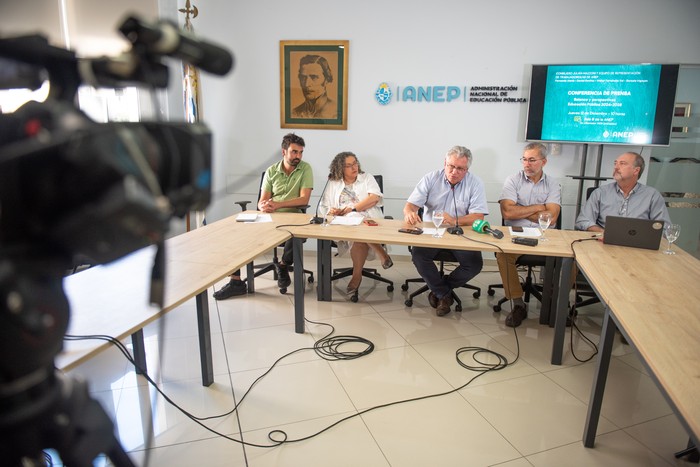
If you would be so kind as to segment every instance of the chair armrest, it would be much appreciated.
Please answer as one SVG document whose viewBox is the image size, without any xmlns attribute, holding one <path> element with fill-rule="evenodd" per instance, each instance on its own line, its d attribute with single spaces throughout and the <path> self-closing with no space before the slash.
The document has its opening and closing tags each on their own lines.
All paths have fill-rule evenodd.
<svg viewBox="0 0 700 467">
<path fill-rule="evenodd" d="M 236 201 L 235 204 L 238 204 L 241 208 L 242 211 L 246 211 L 247 209 L 247 205 L 252 202 L 250 201 L 247 200 L 243 201 Z"/>
</svg>

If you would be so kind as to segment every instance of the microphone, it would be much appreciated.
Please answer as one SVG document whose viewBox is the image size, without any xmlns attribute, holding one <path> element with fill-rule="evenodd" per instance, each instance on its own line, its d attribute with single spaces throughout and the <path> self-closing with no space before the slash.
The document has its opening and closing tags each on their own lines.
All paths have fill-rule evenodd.
<svg viewBox="0 0 700 467">
<path fill-rule="evenodd" d="M 447 228 L 447 232 L 451 234 L 457 235 L 461 235 L 464 233 L 462 228 L 460 226 L 459 228 L 458 219 L 458 215 L 456 201 L 455 193 L 454 189 L 454 185 L 451 185 L 452 195 L 453 195 L 453 199 L 455 210 L 455 225 L 456 226 Z"/>
<path fill-rule="evenodd" d="M 132 52 L 123 54 L 116 58 L 104 57 L 93 59 L 79 59 L 77 65 L 80 76 L 84 83 L 97 87 L 117 87 L 141 83 L 145 83 L 157 88 L 168 88 L 169 73 L 166 65 L 159 63 L 144 63 L 141 58 Z"/>
<path fill-rule="evenodd" d="M 323 217 L 319 217 L 318 213 L 320 205 L 323 199 L 327 186 L 331 179 L 331 174 L 329 174 L 326 182 L 320 196 L 319 201 L 316 208 L 315 216 L 311 219 L 310 223 L 313 224 L 322 224 L 324 220 L 324 218 Z"/>
<path fill-rule="evenodd" d="M 199 39 L 192 34 L 179 29 L 173 22 L 162 20 L 152 24 L 143 21 L 131 15 L 122 23 L 119 30 L 132 44 L 143 47 L 147 53 L 157 55 L 164 55 L 178 58 L 205 71 L 218 75 L 225 75 L 230 71 L 233 65 L 233 58 L 230 52 L 226 49 Z"/>
<path fill-rule="evenodd" d="M 499 239 L 503 238 L 504 234 L 500 230 L 496 229 L 491 229 L 489 224 L 486 220 L 476 219 L 472 225 L 473 230 L 479 233 L 489 233 L 496 238 Z"/>
</svg>

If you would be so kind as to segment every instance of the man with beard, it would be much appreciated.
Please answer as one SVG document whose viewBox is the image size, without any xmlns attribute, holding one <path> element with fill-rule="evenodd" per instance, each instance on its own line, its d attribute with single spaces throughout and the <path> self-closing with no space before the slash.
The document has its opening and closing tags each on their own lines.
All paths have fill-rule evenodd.
<svg viewBox="0 0 700 467">
<path fill-rule="evenodd" d="M 645 168 L 645 162 L 639 153 L 628 152 L 618 156 L 614 163 L 613 176 L 616 182 L 603 185 L 592 192 L 576 220 L 575 229 L 596 232 L 604 232 L 606 216 L 618 216 L 644 219 L 661 220 L 667 223 L 672 223 L 663 197 L 655 188 L 644 185 L 638 182 Z"/>
<path fill-rule="evenodd" d="M 281 212 L 301 212 L 302 208 L 308 206 L 313 186 L 313 173 L 310 164 L 302 160 L 305 143 L 303 138 L 291 133 L 284 136 L 282 142 L 282 160 L 269 167 L 264 174 L 258 206 L 258 210 L 266 213 Z M 288 267 L 293 261 L 292 239 L 285 241 L 283 254 L 277 268 L 279 289 L 288 287 L 291 283 Z M 247 293 L 246 283 L 240 279 L 240 270 L 236 270 L 230 277 L 230 281 L 214 294 L 216 301 Z"/>
<path fill-rule="evenodd" d="M 337 103 L 328 96 L 326 88 L 328 84 L 333 82 L 333 77 L 330 66 L 325 58 L 318 55 L 305 55 L 300 61 L 300 66 L 298 75 L 300 86 L 306 101 L 292 110 L 292 117 L 297 118 L 306 118 L 337 119 Z"/>
<path fill-rule="evenodd" d="M 561 187 L 557 181 L 544 173 L 543 169 L 547 162 L 547 149 L 545 145 L 540 143 L 531 143 L 526 145 L 521 159 L 523 170 L 507 178 L 504 184 L 499 202 L 504 225 L 524 227 L 539 227 L 538 218 L 540 213 L 547 212 L 551 213 L 551 223 L 555 224 L 560 213 L 561 205 Z M 517 270 L 516 261 L 521 255 L 497 253 L 496 257 L 503 285 L 506 299 L 512 300 L 513 308 L 505 320 L 505 324 L 510 327 L 518 327 L 527 316 L 527 309 L 523 298 L 524 294 Z"/>
</svg>

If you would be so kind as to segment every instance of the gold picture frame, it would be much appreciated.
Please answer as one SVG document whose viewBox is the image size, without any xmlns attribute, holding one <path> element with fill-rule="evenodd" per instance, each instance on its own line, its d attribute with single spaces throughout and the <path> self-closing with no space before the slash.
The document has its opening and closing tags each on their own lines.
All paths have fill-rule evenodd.
<svg viewBox="0 0 700 467">
<path fill-rule="evenodd" d="M 674 117 L 690 117 L 691 113 L 691 103 L 676 103 L 674 106 Z M 671 133 L 672 131 L 673 136 L 687 136 L 682 134 L 688 132 L 688 127 L 684 126 L 680 127 L 672 126 Z"/>
<path fill-rule="evenodd" d="M 322 129 L 347 130 L 348 63 L 349 47 L 349 40 L 319 40 L 317 41 L 280 41 L 280 116 L 282 128 Z"/>
</svg>

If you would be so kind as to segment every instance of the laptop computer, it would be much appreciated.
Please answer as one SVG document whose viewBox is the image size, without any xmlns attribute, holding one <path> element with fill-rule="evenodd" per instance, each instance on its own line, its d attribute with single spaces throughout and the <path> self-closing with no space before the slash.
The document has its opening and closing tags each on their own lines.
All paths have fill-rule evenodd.
<svg viewBox="0 0 700 467">
<path fill-rule="evenodd" d="M 607 216 L 605 225 L 603 242 L 607 244 L 649 249 L 655 250 L 659 249 L 661 239 L 663 231 L 664 222 L 660 220 L 654 220 L 625 217 L 611 216 Z"/>
</svg>

